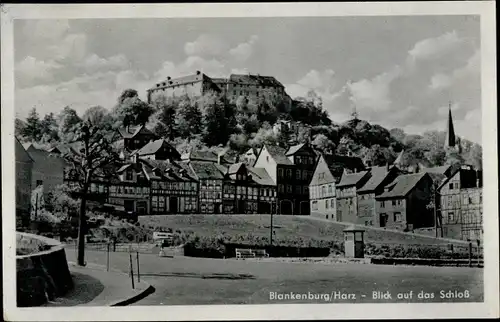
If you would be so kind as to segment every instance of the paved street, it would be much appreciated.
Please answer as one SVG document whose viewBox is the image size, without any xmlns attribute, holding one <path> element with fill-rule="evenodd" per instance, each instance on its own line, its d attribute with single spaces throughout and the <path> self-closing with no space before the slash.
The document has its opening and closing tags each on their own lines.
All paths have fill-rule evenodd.
<svg viewBox="0 0 500 322">
<path fill-rule="evenodd" d="M 404 302 L 475 301 L 483 301 L 483 270 L 476 268 L 431 267 L 348 264 L 287 263 L 248 261 L 231 259 L 223 260 L 184 257 L 172 258 L 162 258 L 151 254 L 140 254 L 140 266 L 141 280 L 145 280 L 156 288 L 156 292 L 135 304 L 140 305 L 231 304 L 295 303 L 321 303 L 325 300 L 291 299 L 280 301 L 269 298 L 279 293 L 303 293 L 328 294 L 337 303 L 362 302 L 389 302 L 400 301 Z M 128 271 L 130 263 L 128 253 L 110 253 L 110 264 L 112 268 Z M 106 265 L 106 252 L 86 251 L 86 261 Z M 390 292 L 391 299 L 383 300 L 373 300 L 373 291 Z M 68 248 L 66 252 L 68 260 L 75 261 L 74 249 Z M 463 296 L 466 298 L 441 298 L 440 291 L 449 296 Z M 134 270 L 137 269 L 134 255 Z M 425 298 L 419 299 L 418 293 Z"/>
</svg>

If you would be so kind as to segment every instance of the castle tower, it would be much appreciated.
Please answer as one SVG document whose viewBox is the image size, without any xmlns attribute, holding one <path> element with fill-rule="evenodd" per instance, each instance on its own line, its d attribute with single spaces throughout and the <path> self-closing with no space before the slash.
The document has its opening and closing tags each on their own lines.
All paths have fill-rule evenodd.
<svg viewBox="0 0 500 322">
<path fill-rule="evenodd" d="M 454 127 L 453 122 L 451 110 L 451 104 L 450 102 L 449 109 L 447 128 L 444 146 L 445 150 L 449 150 L 453 149 L 453 150 L 457 149 L 457 138 L 455 135 Z"/>
</svg>

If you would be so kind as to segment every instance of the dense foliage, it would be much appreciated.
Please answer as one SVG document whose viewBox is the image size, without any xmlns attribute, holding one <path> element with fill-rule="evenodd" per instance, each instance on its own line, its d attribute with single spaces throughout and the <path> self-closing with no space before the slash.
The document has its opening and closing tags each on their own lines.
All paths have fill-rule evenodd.
<svg viewBox="0 0 500 322">
<path fill-rule="evenodd" d="M 482 169 L 482 149 L 480 145 L 463 139 L 459 141 L 460 151 L 448 152 L 444 149 L 445 132 L 429 131 L 421 135 L 407 134 L 401 129 L 386 129 L 379 125 L 355 118 L 343 123 L 337 123 L 329 118 L 321 99 L 314 91 L 310 91 L 306 96 L 295 98 L 290 105 L 284 100 L 271 95 L 263 95 L 256 100 L 241 96 L 234 100 L 228 100 L 222 95 L 210 92 L 200 97 L 192 98 L 186 96 L 174 97 L 158 96 L 149 104 L 141 100 L 134 89 L 126 89 L 117 99 L 117 104 L 111 110 L 98 106 L 91 107 L 81 116 L 74 110 L 66 106 L 58 115 L 48 114 L 41 118 L 34 107 L 26 120 L 16 119 L 16 135 L 22 142 L 35 142 L 46 145 L 55 145 L 61 141 L 66 142 L 71 141 L 82 121 L 90 119 L 102 129 L 110 132 L 121 126 L 144 124 L 159 136 L 165 138 L 178 148 L 181 153 L 194 149 L 209 150 L 226 146 L 239 154 L 251 148 L 259 148 L 264 144 L 280 144 L 285 146 L 290 144 L 310 142 L 319 152 L 358 156 L 369 165 L 383 165 L 393 162 L 404 149 L 402 165 L 411 165 L 417 161 L 430 166 L 440 166 L 446 164 L 466 163 Z M 282 128 L 278 131 L 274 126 L 278 120 L 289 121 L 294 125 L 293 129 Z"/>
</svg>

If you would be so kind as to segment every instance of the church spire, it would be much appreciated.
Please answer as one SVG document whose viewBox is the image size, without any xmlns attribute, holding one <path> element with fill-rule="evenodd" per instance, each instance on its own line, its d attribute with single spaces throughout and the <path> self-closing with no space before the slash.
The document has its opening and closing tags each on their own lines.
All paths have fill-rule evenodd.
<svg viewBox="0 0 500 322">
<path fill-rule="evenodd" d="M 451 101 L 449 104 L 449 110 L 447 127 L 447 131 L 445 141 L 445 149 L 454 148 L 455 148 L 457 142 L 456 141 L 456 137 L 455 135 L 453 122 L 451 110 Z"/>
</svg>

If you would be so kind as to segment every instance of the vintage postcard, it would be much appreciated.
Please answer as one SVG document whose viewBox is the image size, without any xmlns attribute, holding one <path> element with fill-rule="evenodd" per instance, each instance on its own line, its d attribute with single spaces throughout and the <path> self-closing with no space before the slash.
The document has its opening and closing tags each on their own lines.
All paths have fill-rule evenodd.
<svg viewBox="0 0 500 322">
<path fill-rule="evenodd" d="M 499 317 L 499 267 L 495 2 L 491 1 L 466 2 L 260 3 L 235 4 L 1 5 L 2 177 L 4 319 L 11 321 L 52 321 L 219 320 L 468 318 Z"/>
</svg>

